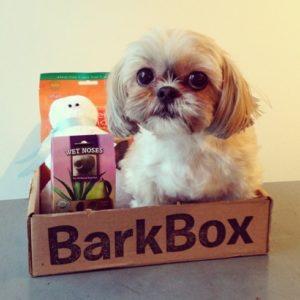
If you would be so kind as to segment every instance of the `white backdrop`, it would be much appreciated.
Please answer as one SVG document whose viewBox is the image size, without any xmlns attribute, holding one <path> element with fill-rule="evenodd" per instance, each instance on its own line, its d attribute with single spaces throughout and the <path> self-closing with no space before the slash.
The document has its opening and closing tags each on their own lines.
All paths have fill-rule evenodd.
<svg viewBox="0 0 300 300">
<path fill-rule="evenodd" d="M 25 197 L 27 193 L 29 178 L 17 178 L 20 167 L 15 161 L 39 142 L 38 82 L 40 72 L 109 71 L 116 62 L 127 44 L 153 27 L 191 29 L 211 36 L 230 53 L 258 96 L 264 99 L 262 106 L 265 113 L 257 122 L 257 130 L 261 151 L 260 156 L 265 171 L 264 176 L 265 181 L 281 181 L 300 180 L 300 124 L 299 120 L 300 102 L 299 96 L 300 74 L 300 26 L 299 17 L 300 1 L 263 0 L 242 1 L 236 0 L 218 1 L 138 0 L 117 1 L 107 0 L 63 0 L 29 0 L 25 1 L 7 0 L 0 0 L 0 151 L 0 199 L 9 199 Z"/>
</svg>

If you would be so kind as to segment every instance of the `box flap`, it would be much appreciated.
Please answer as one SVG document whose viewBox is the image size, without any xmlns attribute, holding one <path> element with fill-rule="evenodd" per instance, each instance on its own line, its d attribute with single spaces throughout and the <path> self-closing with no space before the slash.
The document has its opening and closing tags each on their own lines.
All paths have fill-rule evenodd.
<svg viewBox="0 0 300 300">
<path fill-rule="evenodd" d="M 40 185 L 40 172 L 41 171 L 37 170 L 34 175 L 31 182 L 29 196 L 29 202 L 27 214 L 28 218 L 29 218 L 34 214 L 39 213 L 39 209 Z"/>
</svg>

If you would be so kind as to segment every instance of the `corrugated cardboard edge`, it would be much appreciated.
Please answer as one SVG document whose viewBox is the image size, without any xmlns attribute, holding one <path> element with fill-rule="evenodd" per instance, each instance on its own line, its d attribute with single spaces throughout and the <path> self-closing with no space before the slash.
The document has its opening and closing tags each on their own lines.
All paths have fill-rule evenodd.
<svg viewBox="0 0 300 300">
<path fill-rule="evenodd" d="M 260 190 L 264 193 L 264 195 L 269 202 L 269 207 L 268 224 L 268 229 L 267 238 L 266 253 L 269 253 L 270 247 L 270 241 L 271 225 L 272 214 L 273 204 L 273 200 L 267 193 L 264 189 Z"/>
<path fill-rule="evenodd" d="M 260 188 L 260 189 L 256 191 L 256 193 L 259 197 L 263 197 L 264 198 L 268 201 L 269 201 L 269 206 L 268 223 L 267 234 L 266 249 L 266 253 L 269 253 L 270 247 L 270 240 L 271 224 L 271 220 L 273 205 L 273 200 L 267 192 L 266 190 L 261 187 Z"/>
<path fill-rule="evenodd" d="M 39 198 L 40 190 L 39 192 L 40 182 L 40 170 L 36 171 L 32 179 L 30 186 L 29 199 L 29 203 L 27 212 L 27 216 L 29 217 L 33 214 L 35 213 L 39 213 L 40 209 L 40 203 Z"/>
<path fill-rule="evenodd" d="M 34 175 L 31 182 L 29 194 L 29 201 L 27 215 L 27 227 L 28 247 L 28 264 L 29 272 L 33 277 L 32 259 L 31 230 L 31 220 L 34 215 L 34 214 L 39 213 L 39 208 L 40 200 L 39 202 L 40 192 L 39 188 L 40 186 L 39 182 L 40 180 L 40 171 L 38 170 Z"/>
</svg>

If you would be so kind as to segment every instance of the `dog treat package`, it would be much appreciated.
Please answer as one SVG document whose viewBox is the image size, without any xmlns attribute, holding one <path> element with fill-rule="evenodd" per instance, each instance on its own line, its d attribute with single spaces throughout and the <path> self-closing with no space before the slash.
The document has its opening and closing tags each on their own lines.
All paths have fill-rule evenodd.
<svg viewBox="0 0 300 300">
<path fill-rule="evenodd" d="M 52 212 L 58 212 L 81 211 L 85 209 L 91 209 L 96 210 L 112 208 L 115 191 L 115 161 L 113 137 L 109 134 L 102 134 L 98 135 L 85 135 L 56 137 L 52 138 L 51 155 L 52 159 L 51 174 L 52 191 L 53 195 Z"/>
<path fill-rule="evenodd" d="M 41 120 L 41 136 L 42 140 L 49 134 L 51 127 L 49 120 L 49 111 L 52 103 L 57 99 L 76 95 L 80 95 L 89 99 L 98 109 L 98 125 L 102 130 L 107 131 L 107 128 L 105 120 L 105 107 L 107 95 L 106 94 L 106 81 L 108 73 L 103 72 L 99 73 L 47 73 L 41 74 L 40 81 L 39 97 Z"/>
<path fill-rule="evenodd" d="M 49 144 L 49 153 L 46 165 L 42 165 L 41 180 L 41 213 L 75 211 L 89 209 L 95 210 L 113 207 L 115 188 L 115 156 L 113 146 L 113 137 L 109 134 L 103 134 L 108 132 L 105 118 L 106 90 L 106 81 L 108 73 L 102 72 L 100 73 L 45 73 L 40 75 L 40 83 L 39 96 L 41 120 L 41 139 L 44 144 L 51 140 Z M 96 118 L 94 124 L 94 110 L 93 105 L 98 113 L 98 123 Z M 79 125 L 83 125 L 81 130 Z"/>
</svg>

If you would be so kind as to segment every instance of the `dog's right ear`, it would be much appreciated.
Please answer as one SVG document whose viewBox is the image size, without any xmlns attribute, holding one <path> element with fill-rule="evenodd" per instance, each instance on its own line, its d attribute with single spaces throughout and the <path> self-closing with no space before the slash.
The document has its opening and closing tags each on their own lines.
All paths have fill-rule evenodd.
<svg viewBox="0 0 300 300">
<path fill-rule="evenodd" d="M 119 137 L 126 137 L 135 133 L 138 131 L 138 127 L 136 123 L 128 119 L 125 114 L 124 108 L 127 97 L 127 93 L 123 78 L 122 77 L 122 69 L 124 64 L 122 60 L 121 62 L 117 64 L 110 74 L 107 82 L 108 86 L 108 98 L 106 110 L 106 114 L 108 126 L 110 132 Z"/>
</svg>

